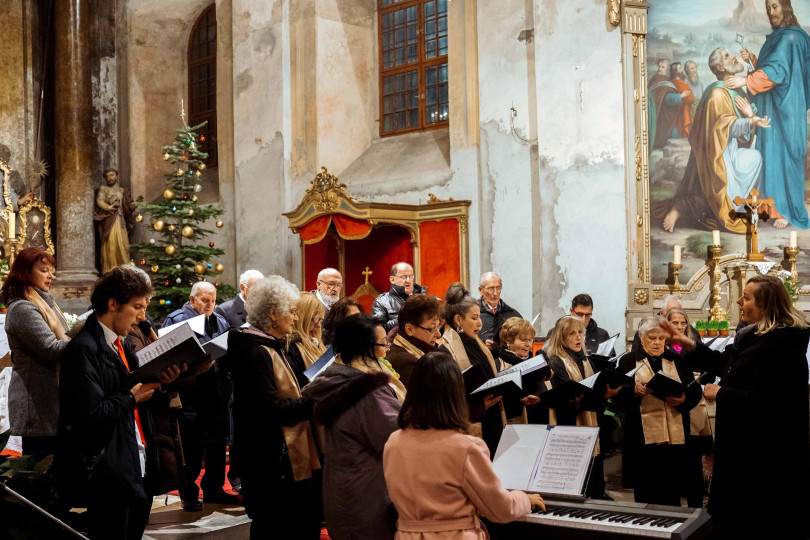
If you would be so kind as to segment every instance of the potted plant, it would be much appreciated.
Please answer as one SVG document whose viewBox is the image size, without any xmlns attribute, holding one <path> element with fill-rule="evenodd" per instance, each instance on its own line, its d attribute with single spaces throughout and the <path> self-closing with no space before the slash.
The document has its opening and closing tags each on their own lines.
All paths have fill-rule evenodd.
<svg viewBox="0 0 810 540">
<path fill-rule="evenodd" d="M 711 320 L 707 322 L 706 330 L 707 328 L 707 335 L 710 337 L 715 337 L 718 335 L 719 321 Z"/>
<path fill-rule="evenodd" d="M 720 337 L 721 336 L 728 336 L 729 334 L 729 321 L 727 320 L 721 320 L 723 321 L 719 321 L 719 325 L 718 329 Z"/>
<path fill-rule="evenodd" d="M 706 327 L 706 321 L 702 320 L 699 320 L 695 322 L 695 328 L 700 336 L 701 337 L 705 337 L 707 328 Z"/>
<path fill-rule="evenodd" d="M 4 303 L 0 303 L 0 314 L 6 314 L 7 312 L 7 308 Z"/>
</svg>

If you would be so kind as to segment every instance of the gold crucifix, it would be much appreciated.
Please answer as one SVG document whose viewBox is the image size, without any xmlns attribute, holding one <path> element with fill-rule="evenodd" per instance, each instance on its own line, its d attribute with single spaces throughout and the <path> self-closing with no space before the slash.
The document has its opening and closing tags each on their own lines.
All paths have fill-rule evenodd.
<svg viewBox="0 0 810 540">
<path fill-rule="evenodd" d="M 754 262 L 760 262 L 764 261 L 764 255 L 758 252 L 757 234 L 758 234 L 757 226 L 759 219 L 759 210 L 762 205 L 773 205 L 775 201 L 771 198 L 758 199 L 759 193 L 755 188 L 750 193 L 750 198 L 744 199 L 738 195 L 733 201 L 735 205 L 744 205 L 747 210 L 748 219 L 747 226 L 748 231 L 747 234 L 751 239 L 750 250 L 746 259 Z"/>
<path fill-rule="evenodd" d="M 365 284 L 368 285 L 370 275 L 374 272 L 370 270 L 368 266 L 366 266 L 364 271 L 361 273 L 364 275 L 365 279 Z"/>
</svg>

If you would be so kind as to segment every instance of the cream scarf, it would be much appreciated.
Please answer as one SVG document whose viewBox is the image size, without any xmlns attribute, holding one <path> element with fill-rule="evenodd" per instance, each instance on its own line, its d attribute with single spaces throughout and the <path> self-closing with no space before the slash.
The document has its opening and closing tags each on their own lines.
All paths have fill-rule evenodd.
<svg viewBox="0 0 810 540">
<path fill-rule="evenodd" d="M 697 406 L 690 411 L 690 433 L 694 436 L 700 436 L 711 435 L 711 430 L 708 412 L 708 405 L 705 398 L 701 396 L 701 399 Z M 696 380 L 700 377 L 700 372 L 693 372 Z"/>
<path fill-rule="evenodd" d="M 33 287 L 26 287 L 24 297 L 38 308 L 46 322 L 58 339 L 64 341 L 69 341 L 66 333 L 68 326 L 67 322 L 61 311 L 54 301 L 53 309 L 48 304 L 38 293 Z"/>
<path fill-rule="evenodd" d="M 399 346 L 405 350 L 417 359 L 421 358 L 425 353 L 406 339 L 397 333 L 394 338 L 393 343 Z"/>
<path fill-rule="evenodd" d="M 583 362 L 583 369 L 585 373 L 585 377 L 583 377 L 579 369 L 574 361 L 566 357 L 560 356 L 563 361 L 567 374 L 572 381 L 581 382 L 583 379 L 594 375 L 590 361 L 586 358 Z M 576 426 L 598 427 L 598 420 L 596 412 L 583 410 L 577 414 L 576 421 Z M 598 455 L 600 450 L 599 440 L 594 448 L 594 455 Z"/>
<path fill-rule="evenodd" d="M 281 426 L 288 451 L 295 482 L 311 478 L 314 470 L 320 469 L 320 465 L 310 423 L 307 419 L 291 426 Z M 301 399 L 300 387 L 292 370 L 284 357 L 274 350 L 267 346 L 263 346 L 270 356 L 272 360 L 273 369 L 278 397 L 282 399 Z"/>
<path fill-rule="evenodd" d="M 310 349 L 302 342 L 295 343 L 299 351 L 305 366 L 307 369 L 315 363 L 326 350 L 322 345 L 318 344 L 312 343 Z"/>
<path fill-rule="evenodd" d="M 645 444 L 685 444 L 685 437 L 681 413 L 669 406 L 663 401 L 650 395 L 644 395 L 641 400 L 640 411 Z M 637 362 L 637 366 L 643 364 L 645 365 L 635 373 L 636 382 L 647 383 L 655 374 L 646 358 Z M 681 382 L 674 362 L 662 357 L 662 371 L 671 378 Z"/>
<path fill-rule="evenodd" d="M 406 388 L 402 382 L 383 364 L 375 360 L 366 362 L 365 360 L 357 362 L 352 362 L 351 367 L 368 374 L 377 373 L 384 373 L 388 375 L 389 379 L 388 385 L 395 393 L 397 398 L 400 402 L 404 402 L 406 392 Z"/>
</svg>

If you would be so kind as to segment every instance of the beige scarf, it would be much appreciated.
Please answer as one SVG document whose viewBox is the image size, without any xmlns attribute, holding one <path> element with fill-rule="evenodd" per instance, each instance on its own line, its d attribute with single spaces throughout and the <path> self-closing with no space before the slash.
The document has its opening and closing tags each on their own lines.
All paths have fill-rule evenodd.
<svg viewBox="0 0 810 540">
<path fill-rule="evenodd" d="M 397 398 L 400 402 L 404 402 L 406 392 L 406 388 L 402 382 L 383 364 L 377 361 L 360 361 L 351 363 L 351 367 L 352 367 L 368 374 L 377 373 L 381 372 L 387 374 L 389 378 L 388 386 L 395 392 Z M 338 358 L 336 361 L 342 362 Z"/>
<path fill-rule="evenodd" d="M 669 406 L 663 401 L 650 395 L 644 395 L 641 400 L 641 415 L 642 427 L 646 444 L 685 444 L 685 438 L 681 413 Z M 646 358 L 638 362 L 637 365 L 645 365 L 635 373 L 636 382 L 647 383 L 655 374 Z M 662 357 L 662 370 L 664 374 L 675 380 L 681 382 L 674 362 Z"/>
<path fill-rule="evenodd" d="M 55 335 L 59 340 L 66 341 L 69 339 L 66 334 L 68 327 L 67 321 L 55 302 L 52 309 L 48 304 L 38 293 L 33 287 L 27 287 L 24 295 L 26 299 L 34 304 L 40 311 L 44 319 Z"/>
<path fill-rule="evenodd" d="M 281 426 L 285 440 L 292 469 L 294 480 L 299 481 L 311 478 L 313 471 L 321 468 L 317 454 L 317 450 L 309 421 L 305 420 L 291 426 Z M 292 370 L 284 357 L 269 347 L 263 346 L 272 359 L 273 369 L 278 397 L 282 399 L 301 399 L 300 387 Z"/>
<path fill-rule="evenodd" d="M 560 356 L 563 361 L 567 374 L 572 381 L 579 382 L 589 377 L 594 375 L 590 361 L 586 358 L 583 362 L 583 367 L 585 374 L 584 379 L 576 364 L 573 360 Z M 598 420 L 596 412 L 583 410 L 577 414 L 576 421 L 576 426 L 598 427 Z M 594 455 L 598 455 L 600 448 L 598 439 L 594 451 Z"/>
<path fill-rule="evenodd" d="M 399 346 L 417 359 L 421 358 L 425 353 L 405 338 L 400 335 L 401 334 L 396 334 L 394 338 L 393 343 Z"/>
<path fill-rule="evenodd" d="M 690 411 L 690 433 L 694 436 L 700 436 L 711 435 L 711 429 L 709 421 L 708 406 L 706 399 L 702 396 L 701 399 L 697 406 Z M 700 372 L 693 372 L 696 380 L 700 377 Z"/>
<path fill-rule="evenodd" d="M 312 366 L 326 350 L 322 345 L 315 346 L 313 343 L 311 348 L 309 348 L 302 342 L 295 343 L 300 353 L 306 369 Z M 313 349 L 319 351 L 317 355 Z"/>
</svg>

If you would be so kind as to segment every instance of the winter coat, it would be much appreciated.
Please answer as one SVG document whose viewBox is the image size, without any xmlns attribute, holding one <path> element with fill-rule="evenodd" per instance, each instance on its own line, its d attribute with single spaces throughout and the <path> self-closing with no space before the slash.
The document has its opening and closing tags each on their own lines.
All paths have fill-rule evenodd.
<svg viewBox="0 0 810 540">
<path fill-rule="evenodd" d="M 245 303 L 241 296 L 239 295 L 230 300 L 224 302 L 215 308 L 215 313 L 223 317 L 231 327 L 238 328 L 245 324 L 246 320 L 246 314 Z"/>
<path fill-rule="evenodd" d="M 408 296 L 405 292 L 403 286 L 392 285 L 389 292 L 380 294 L 375 300 L 372 306 L 372 316 L 376 322 L 383 325 L 387 333 L 398 324 L 398 313 Z M 425 294 L 428 288 L 418 284 L 414 284 L 413 294 Z"/>
<path fill-rule="evenodd" d="M 502 300 L 499 300 L 495 313 L 493 313 L 482 297 L 479 301 L 481 316 L 482 327 L 479 333 L 479 338 L 484 342 L 491 340 L 500 343 L 500 331 L 503 325 L 506 320 L 513 317 L 522 318 L 521 314 Z"/>
<path fill-rule="evenodd" d="M 365 373 L 352 367 L 339 364 L 333 364 L 304 388 L 303 394 L 314 401 L 314 418 L 325 427 L 325 454 L 323 484 L 324 515 L 330 537 L 334 540 L 378 540 L 393 539 L 396 528 L 396 514 L 387 492 L 382 465 L 383 448 L 388 438 L 396 429 L 400 403 L 388 384 L 389 377 L 383 373 Z"/>
<path fill-rule="evenodd" d="M 12 375 L 8 393 L 9 418 L 12 434 L 18 436 L 56 436 L 57 424 L 59 413 L 59 398 L 58 394 L 59 366 L 62 354 L 69 341 L 58 339 L 35 304 L 23 297 L 18 297 L 9 301 L 5 325 L 13 366 Z M 49 306 L 54 307 L 54 297 L 47 291 L 35 290 Z"/>
</svg>

